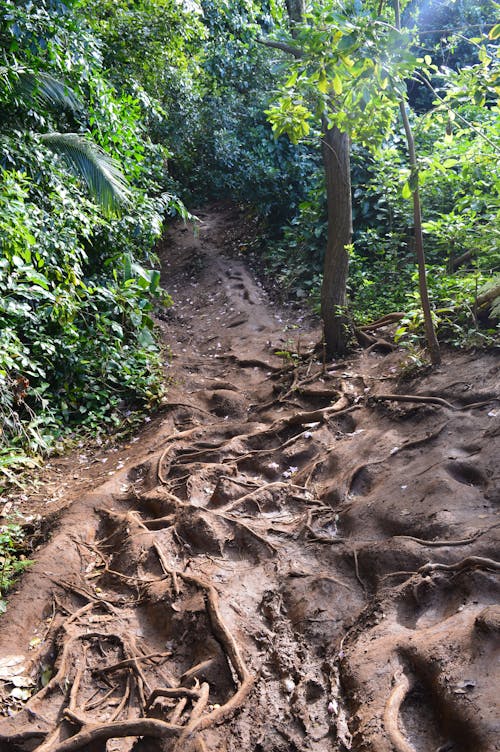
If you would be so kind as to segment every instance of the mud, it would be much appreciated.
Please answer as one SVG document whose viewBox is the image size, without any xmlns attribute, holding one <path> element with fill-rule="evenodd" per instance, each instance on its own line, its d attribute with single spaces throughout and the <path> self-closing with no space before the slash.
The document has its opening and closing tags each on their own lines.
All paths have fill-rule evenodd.
<svg viewBox="0 0 500 752">
<path fill-rule="evenodd" d="M 111 752 L 250 751 L 491 752 L 498 749 L 498 658 L 500 619 L 498 600 L 499 362 L 490 355 L 447 354 L 440 369 L 403 382 L 404 353 L 359 352 L 347 361 L 325 364 L 313 352 L 319 330 L 297 311 L 279 309 L 248 269 L 241 251 L 245 237 L 240 215 L 220 207 L 203 214 L 199 239 L 180 224 L 169 232 L 162 248 L 163 282 L 177 303 L 158 321 L 173 355 L 166 368 L 170 386 L 166 411 L 135 443 L 133 456 L 104 483 L 78 497 L 52 521 L 51 539 L 38 550 L 35 565 L 25 574 L 0 623 L 0 752 Z"/>
</svg>

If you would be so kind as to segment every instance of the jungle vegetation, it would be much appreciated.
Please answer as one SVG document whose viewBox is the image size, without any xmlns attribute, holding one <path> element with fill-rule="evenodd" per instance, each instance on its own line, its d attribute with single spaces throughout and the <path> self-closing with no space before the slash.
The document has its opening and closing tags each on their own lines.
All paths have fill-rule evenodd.
<svg viewBox="0 0 500 752">
<path fill-rule="evenodd" d="M 237 203 L 259 221 L 261 232 L 247 247 L 264 262 L 269 276 L 290 295 L 322 312 L 329 356 L 342 355 L 350 347 L 356 326 L 392 312 L 402 313 L 396 335 L 421 363 L 426 360 L 421 295 L 423 278 L 428 288 L 427 342 L 430 326 L 440 341 L 459 347 L 492 347 L 500 311 L 500 179 L 498 102 L 500 87 L 498 5 L 492 0 L 411 0 L 407 3 L 322 0 L 29 0 L 0 0 L 0 475 L 14 481 L 17 469 L 85 432 L 103 433 L 158 405 L 163 391 L 162 353 L 154 326 L 154 307 L 170 304 L 169 291 L 160 289 L 155 246 L 167 222 L 206 202 L 223 199 Z M 415 199 L 420 205 L 426 274 L 416 266 Z"/>
</svg>

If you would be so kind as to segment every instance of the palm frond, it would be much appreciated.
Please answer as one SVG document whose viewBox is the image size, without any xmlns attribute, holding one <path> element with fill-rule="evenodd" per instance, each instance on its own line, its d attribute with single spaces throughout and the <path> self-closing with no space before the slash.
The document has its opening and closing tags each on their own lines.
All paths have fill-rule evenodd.
<svg viewBox="0 0 500 752">
<path fill-rule="evenodd" d="M 130 197 L 130 192 L 124 176 L 116 162 L 94 142 L 77 133 L 50 133 L 39 136 L 40 140 L 52 150 L 63 157 L 70 167 L 74 174 L 83 179 L 87 186 L 91 195 L 108 215 L 119 213 L 122 206 L 127 203 Z"/>
<path fill-rule="evenodd" d="M 70 110 L 74 112 L 82 109 L 82 105 L 73 91 L 63 82 L 44 72 L 36 72 L 24 71 L 18 75 L 18 79 L 16 88 L 19 93 L 27 96 L 33 99 L 40 104 L 55 108 Z"/>
</svg>

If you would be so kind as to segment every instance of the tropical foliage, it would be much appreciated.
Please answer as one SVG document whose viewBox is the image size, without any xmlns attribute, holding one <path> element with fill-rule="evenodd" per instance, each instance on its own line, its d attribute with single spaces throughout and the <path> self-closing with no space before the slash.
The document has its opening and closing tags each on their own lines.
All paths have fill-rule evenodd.
<svg viewBox="0 0 500 752">
<path fill-rule="evenodd" d="M 23 3 L 4 0 L 0 3 L 2 66 L 0 72 L 0 184 L 0 412 L 2 420 L 0 473 L 11 478 L 14 466 L 25 463 L 25 453 L 47 451 L 78 425 L 94 431 L 118 424 L 131 409 L 154 404 L 162 394 L 161 354 L 153 333 L 153 297 L 165 303 L 169 298 L 159 289 L 159 274 L 154 270 L 154 243 L 160 235 L 164 216 L 178 205 L 166 191 L 171 186 L 163 167 L 150 168 L 166 160 L 166 148 L 151 144 L 139 101 L 111 84 L 104 74 L 100 44 L 74 3 L 51 2 Z"/>
</svg>

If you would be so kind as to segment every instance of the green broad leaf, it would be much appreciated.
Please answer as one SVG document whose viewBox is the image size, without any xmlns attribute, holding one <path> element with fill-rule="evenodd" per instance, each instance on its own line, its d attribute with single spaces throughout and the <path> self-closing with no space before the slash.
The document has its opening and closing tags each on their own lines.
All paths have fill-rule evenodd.
<svg viewBox="0 0 500 752">
<path fill-rule="evenodd" d="M 132 311 L 130 314 L 130 319 L 133 326 L 137 328 L 142 324 L 143 317 L 142 313 L 137 313 L 139 312 Z"/>
<path fill-rule="evenodd" d="M 155 293 L 159 286 L 160 280 L 160 272 L 156 270 L 152 270 L 150 273 L 150 281 L 149 292 L 153 294 Z"/>
<path fill-rule="evenodd" d="M 131 254 L 125 253 L 123 257 L 124 267 L 124 277 L 126 281 L 133 278 L 132 267 L 132 259 Z"/>
<path fill-rule="evenodd" d="M 74 174 L 85 182 L 91 195 L 108 216 L 121 213 L 123 206 L 130 202 L 131 191 L 124 176 L 115 160 L 94 142 L 78 133 L 48 133 L 38 136 L 40 141 L 64 159 Z"/>
<path fill-rule="evenodd" d="M 356 44 L 358 36 L 358 32 L 351 32 L 351 33 L 341 38 L 337 45 L 337 50 L 341 52 L 352 49 Z"/>
<path fill-rule="evenodd" d="M 139 331 L 138 336 L 138 340 L 141 346 L 147 348 L 153 346 L 155 343 L 154 338 L 148 328 L 144 328 Z"/>
<path fill-rule="evenodd" d="M 350 71 L 350 73 L 353 77 L 357 77 L 364 71 L 365 67 L 365 61 L 363 60 L 358 60 L 352 67 Z"/>
<path fill-rule="evenodd" d="M 294 86 L 297 80 L 298 75 L 298 71 L 293 71 L 291 75 L 287 81 L 286 80 L 285 86 L 286 88 L 290 88 Z"/>
<path fill-rule="evenodd" d="M 319 78 L 317 86 L 319 91 L 325 95 L 328 91 L 328 82 L 326 76 L 323 71 L 322 71 Z"/>
<path fill-rule="evenodd" d="M 443 161 L 442 166 L 447 169 L 455 166 L 459 164 L 459 160 L 452 158 L 450 158 Z"/>
<path fill-rule="evenodd" d="M 31 282 L 31 283 L 43 288 L 43 289 L 48 291 L 50 286 L 47 278 L 42 274 L 34 270 L 26 270 L 26 277 L 27 281 Z"/>
<path fill-rule="evenodd" d="M 123 339 L 123 329 L 121 325 L 117 322 L 113 321 L 111 324 L 111 329 L 117 334 L 118 338 Z"/>
<path fill-rule="evenodd" d="M 489 39 L 491 40 L 495 40 L 499 38 L 500 38 L 500 23 L 498 23 L 493 26 L 488 35 Z"/>
<path fill-rule="evenodd" d="M 41 674 L 40 678 L 42 687 L 45 687 L 49 682 L 52 677 L 53 672 L 52 671 L 52 667 L 50 666 L 45 666 Z"/>
<path fill-rule="evenodd" d="M 427 65 L 431 65 L 432 61 L 432 59 L 430 55 L 427 54 L 424 56 L 424 60 Z"/>
<path fill-rule="evenodd" d="M 342 82 L 338 74 L 334 74 L 332 81 L 333 88 L 336 95 L 340 95 L 343 91 Z"/>
<path fill-rule="evenodd" d="M 479 90 L 475 90 L 473 97 L 474 102 L 477 106 L 481 106 L 484 104 L 485 100 L 484 94 Z"/>
<path fill-rule="evenodd" d="M 404 199 L 408 199 L 412 197 L 412 192 L 410 187 L 409 182 L 405 182 L 402 189 L 402 196 Z"/>
</svg>

